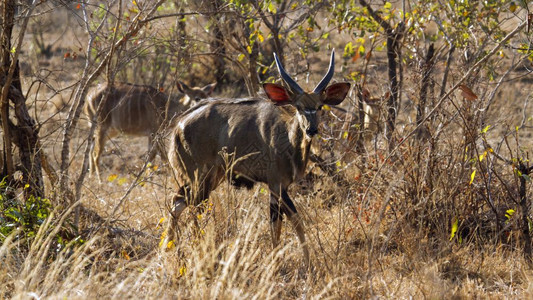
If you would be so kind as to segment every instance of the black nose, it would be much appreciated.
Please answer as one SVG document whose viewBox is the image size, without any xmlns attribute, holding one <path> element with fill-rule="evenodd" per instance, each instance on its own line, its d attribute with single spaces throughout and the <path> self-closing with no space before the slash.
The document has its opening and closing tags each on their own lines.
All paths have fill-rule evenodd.
<svg viewBox="0 0 533 300">
<path fill-rule="evenodd" d="M 318 133 L 318 129 L 316 128 L 309 128 L 306 130 L 306 134 L 311 137 L 312 137 Z"/>
</svg>

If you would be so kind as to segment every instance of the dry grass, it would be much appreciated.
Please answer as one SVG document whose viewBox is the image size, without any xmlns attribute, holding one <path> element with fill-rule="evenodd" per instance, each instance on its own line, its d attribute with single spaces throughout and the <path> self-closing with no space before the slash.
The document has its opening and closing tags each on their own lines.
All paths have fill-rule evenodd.
<svg viewBox="0 0 533 300">
<path fill-rule="evenodd" d="M 303 267 L 301 248 L 290 224 L 284 222 L 281 246 L 272 250 L 269 232 L 267 196 L 261 185 L 250 191 L 239 190 L 223 185 L 214 192 L 207 203 L 206 213 L 199 215 L 198 210 L 188 209 L 180 220 L 180 239 L 172 250 L 160 251 L 158 245 L 162 229 L 157 223 L 166 213 L 167 192 L 164 188 L 168 176 L 165 171 L 152 173 L 149 183 L 135 188 L 117 215 L 109 215 L 127 187 L 131 179 L 109 181 L 85 193 L 83 204 L 104 217 L 111 217 L 113 222 L 95 233 L 81 246 L 68 247 L 56 253 L 53 229 L 60 228 L 60 223 L 41 226 L 41 233 L 30 245 L 29 250 L 16 242 L 6 241 L 0 249 L 1 266 L 0 280 L 5 285 L 0 298 L 188 298 L 201 299 L 356 298 L 487 298 L 527 298 L 532 295 L 531 271 L 519 253 L 501 243 L 479 247 L 450 242 L 447 232 L 424 236 L 427 231 L 409 225 L 406 219 L 394 217 L 390 209 L 382 209 L 374 205 L 385 200 L 385 196 L 374 196 L 367 215 L 357 210 L 356 192 L 363 184 L 355 181 L 349 189 L 338 186 L 329 178 L 318 179 L 309 191 L 301 191 L 296 187 L 290 191 L 304 217 L 311 252 L 312 268 L 308 273 Z M 199 220 L 200 228 L 194 226 L 194 218 Z"/>
<path fill-rule="evenodd" d="M 442 299 L 501 298 L 524 299 L 533 297 L 533 275 L 531 267 L 523 257 L 517 217 L 506 219 L 502 214 L 494 215 L 487 200 L 487 183 L 481 170 L 490 167 L 499 178 L 490 180 L 493 203 L 499 210 L 516 209 L 517 186 L 513 168 L 492 158 L 491 162 L 478 162 L 465 151 L 465 131 L 469 126 L 457 115 L 478 110 L 483 106 L 474 104 L 470 111 L 462 98 L 452 95 L 453 103 L 447 101 L 429 126 L 434 135 L 439 121 L 444 124 L 435 143 L 416 141 L 413 137 L 397 149 L 396 153 L 386 160 L 387 146 L 382 136 L 363 153 L 346 155 L 339 165 L 338 177 L 328 177 L 315 166 L 309 166 L 310 176 L 292 186 L 289 192 L 303 218 L 311 254 L 311 268 L 307 271 L 302 264 L 302 249 L 289 221 L 284 221 L 280 247 L 273 249 L 269 232 L 268 196 L 265 186 L 258 185 L 249 191 L 235 189 L 223 183 L 206 201 L 207 211 L 202 214 L 194 208 L 187 209 L 180 219 L 180 238 L 171 250 L 159 250 L 159 244 L 163 229 L 161 222 L 168 214 L 173 186 L 168 166 L 161 162 L 137 176 L 143 166 L 142 154 L 146 151 L 146 139 L 120 137 L 108 143 L 101 162 L 104 178 L 102 185 L 92 178 L 85 180 L 80 204 L 83 208 L 79 225 L 83 242 L 58 248 L 57 235 L 70 230 L 73 219 L 63 207 L 44 224 L 35 238 L 23 241 L 8 238 L 0 247 L 0 298 L 29 299 L 159 298 L 226 299 L 382 299 Z M 29 92 L 33 113 L 42 125 L 40 135 L 43 148 L 53 165 L 58 165 L 66 112 L 56 111 L 56 91 L 29 89 L 28 85 L 40 78 L 57 87 L 63 97 L 70 92 L 83 60 L 63 60 L 64 51 L 74 51 L 84 43 L 82 33 L 69 30 L 65 33 L 66 38 L 54 45 L 56 55 L 47 60 L 32 52 L 26 54 L 24 86 Z M 497 95 L 497 99 L 487 112 L 487 118 L 493 126 L 486 138 L 493 143 L 502 142 L 502 137 L 519 124 L 523 113 L 529 116 L 533 110 L 524 104 L 531 96 L 531 79 L 526 78 L 503 84 Z M 419 89 L 419 70 L 407 69 L 405 78 L 402 104 L 395 138 L 405 137 L 414 127 L 415 107 Z M 374 97 L 387 90 L 385 54 L 374 52 L 368 75 L 368 86 L 374 88 Z M 88 132 L 86 121 L 82 121 L 70 148 L 75 158 L 70 168 L 73 178 L 78 177 Z M 510 142 L 510 151 L 502 147 L 501 154 L 509 156 L 521 149 L 528 149 L 533 128 L 530 119 L 518 134 L 519 142 Z M 310 53 L 311 70 L 326 69 L 327 56 Z M 346 64 L 335 77 L 339 80 L 361 66 Z M 452 82 L 463 72 L 459 62 L 453 61 Z M 195 75 L 194 81 L 211 71 L 196 61 L 194 67 L 204 72 Z M 145 79 L 128 69 L 123 79 Z M 452 224 L 457 217 L 460 230 L 450 239 Z M 41 71 L 49 65 L 57 68 L 46 77 Z M 437 63 L 435 74 L 440 77 L 444 61 Z M 473 168 L 478 168 L 477 178 L 469 183 Z M 228 95 L 239 89 L 228 86 L 223 89 Z M 473 145 L 482 152 L 484 147 L 478 139 Z M 356 104 L 356 95 L 350 95 L 347 103 Z M 316 82 L 320 76 L 312 73 L 309 82 Z M 482 87 L 491 91 L 494 82 Z M 524 72 L 517 70 L 512 76 L 521 76 Z"/>
</svg>

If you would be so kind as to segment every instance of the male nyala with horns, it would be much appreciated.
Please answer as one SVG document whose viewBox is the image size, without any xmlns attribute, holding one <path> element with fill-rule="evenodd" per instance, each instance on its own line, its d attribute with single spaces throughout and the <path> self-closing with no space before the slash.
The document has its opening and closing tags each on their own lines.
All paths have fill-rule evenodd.
<svg viewBox="0 0 533 300">
<path fill-rule="evenodd" d="M 289 185 L 301 177 L 304 173 L 309 156 L 311 141 L 318 131 L 317 111 L 324 105 L 338 105 L 344 100 L 350 88 L 350 83 L 337 83 L 327 86 L 334 75 L 334 51 L 332 51 L 328 72 L 312 92 L 305 92 L 286 72 L 275 53 L 274 57 L 281 77 L 289 88 L 267 82 L 263 87 L 269 100 L 261 99 L 223 99 L 204 101 L 180 116 L 172 135 L 168 155 L 178 183 L 178 192 L 174 197 L 170 221 L 164 246 L 169 240 L 177 237 L 177 221 L 180 215 L 188 205 L 197 205 L 203 200 L 209 197 L 209 193 L 219 185 L 227 175 L 225 162 L 221 154 L 222 151 L 233 154 L 236 162 L 231 168 L 231 180 L 233 185 L 251 187 L 256 182 L 267 183 L 270 193 L 270 217 L 272 240 L 274 247 L 278 245 L 281 232 L 282 216 L 286 215 L 291 222 L 303 247 L 305 263 L 309 264 L 309 251 L 305 241 L 304 227 L 293 202 L 287 192 Z"/>
</svg>

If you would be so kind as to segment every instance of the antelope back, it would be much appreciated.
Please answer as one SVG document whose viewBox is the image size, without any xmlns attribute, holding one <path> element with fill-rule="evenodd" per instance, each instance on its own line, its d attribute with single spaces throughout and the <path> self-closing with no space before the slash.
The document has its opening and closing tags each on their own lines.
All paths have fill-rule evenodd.
<svg viewBox="0 0 533 300">
<path fill-rule="evenodd" d="M 267 183 L 271 187 L 286 187 L 303 174 L 308 158 L 311 139 L 317 132 L 318 124 L 317 112 L 323 104 L 336 105 L 343 101 L 350 87 L 350 83 L 338 83 L 328 86 L 333 74 L 334 54 L 332 54 L 329 71 L 313 92 L 305 92 L 287 75 L 276 56 L 276 63 L 284 81 L 288 84 L 289 89 L 277 84 L 268 83 L 263 86 L 269 101 L 262 99 L 224 99 L 202 102 L 179 117 L 175 128 L 169 153 L 170 162 L 176 173 L 180 186 L 190 185 L 194 179 L 215 184 L 222 179 L 218 177 L 224 175 L 225 162 L 220 151 L 232 154 L 236 162 L 232 167 L 232 172 L 249 180 Z"/>
<path fill-rule="evenodd" d="M 150 86 L 129 84 L 125 83 L 118 83 L 109 89 L 107 84 L 103 84 L 98 87 L 95 92 L 90 94 L 86 109 L 88 115 L 92 120 L 99 104 L 103 101 L 101 114 L 96 119 L 99 125 L 119 132 L 131 135 L 147 135 L 157 131 L 165 118 L 165 114 L 184 110 L 183 105 L 155 88 Z"/>
</svg>

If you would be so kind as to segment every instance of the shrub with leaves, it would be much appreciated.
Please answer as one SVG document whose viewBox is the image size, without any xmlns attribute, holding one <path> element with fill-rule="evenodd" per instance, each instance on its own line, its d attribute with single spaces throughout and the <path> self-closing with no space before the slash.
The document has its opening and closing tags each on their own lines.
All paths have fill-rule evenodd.
<svg viewBox="0 0 533 300">
<path fill-rule="evenodd" d="M 50 215 L 51 203 L 49 199 L 39 197 L 31 196 L 25 201 L 22 202 L 16 199 L 11 199 L 6 196 L 5 193 L 0 193 L 0 242 L 3 243 L 7 236 L 8 236 L 15 230 L 19 228 L 21 229 L 16 239 L 34 237 L 38 231 L 40 226 L 45 222 L 46 218 Z M 5 191 L 7 187 L 5 179 L 0 182 L 0 190 Z"/>
</svg>

